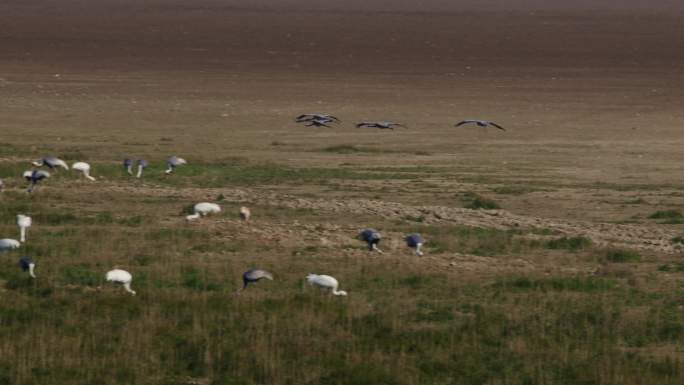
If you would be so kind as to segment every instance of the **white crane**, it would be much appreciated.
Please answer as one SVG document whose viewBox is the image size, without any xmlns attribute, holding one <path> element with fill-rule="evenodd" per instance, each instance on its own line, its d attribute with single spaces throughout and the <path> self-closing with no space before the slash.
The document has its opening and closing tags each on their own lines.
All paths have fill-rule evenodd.
<svg viewBox="0 0 684 385">
<path fill-rule="evenodd" d="M 20 230 L 20 242 L 23 243 L 26 241 L 26 234 L 27 232 L 29 227 L 31 227 L 32 223 L 32 218 L 28 216 L 20 214 L 18 214 L 17 217 L 17 225 L 19 226 Z"/>
<path fill-rule="evenodd" d="M 0 252 L 3 252 L 8 250 L 12 250 L 20 247 L 20 242 L 16 240 L 12 239 L 6 239 L 8 238 L 4 239 L 0 239 Z"/>
<path fill-rule="evenodd" d="M 72 169 L 74 170 L 81 171 L 86 178 L 92 181 L 96 180 L 94 177 L 90 176 L 90 171 L 91 167 L 88 163 L 82 162 L 77 162 L 72 165 Z"/>
<path fill-rule="evenodd" d="M 332 289 L 332 294 L 340 296 L 347 296 L 347 291 L 338 290 L 339 283 L 333 276 L 323 275 L 309 274 L 306 278 L 309 284 L 318 286 L 319 287 L 327 289 Z"/>
<path fill-rule="evenodd" d="M 132 275 L 128 272 L 124 270 L 119 269 L 115 269 L 106 273 L 106 281 L 111 282 L 122 284 L 125 290 L 133 295 L 136 295 L 136 292 L 131 289 Z"/>
<path fill-rule="evenodd" d="M 218 204 L 206 202 L 196 203 L 193 208 L 194 214 L 186 216 L 186 220 L 193 220 L 207 215 L 211 213 L 217 213 L 221 212 L 221 208 Z"/>
<path fill-rule="evenodd" d="M 250 217 L 251 217 L 251 213 L 250 209 L 244 206 L 243 206 L 241 207 L 240 208 L 239 215 L 241 219 L 245 221 L 249 221 Z"/>
<path fill-rule="evenodd" d="M 27 257 L 21 257 L 19 261 L 19 265 L 24 272 L 28 271 L 31 278 L 36 278 L 34 271 L 36 266 L 36 264 L 31 258 Z"/>
</svg>

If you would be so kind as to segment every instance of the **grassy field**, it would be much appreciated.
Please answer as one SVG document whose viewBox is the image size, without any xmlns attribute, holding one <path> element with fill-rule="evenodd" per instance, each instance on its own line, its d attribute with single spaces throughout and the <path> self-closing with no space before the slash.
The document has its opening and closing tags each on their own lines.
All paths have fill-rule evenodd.
<svg viewBox="0 0 684 385">
<path fill-rule="evenodd" d="M 249 194 L 242 199 L 233 198 L 234 188 L 247 188 L 258 194 L 286 185 L 312 187 L 303 197 L 316 197 L 332 185 L 413 181 L 417 170 L 396 168 L 293 168 L 275 163 L 231 159 L 181 167 L 176 175 L 164 177 L 160 166 L 149 168 L 143 182 L 126 176 L 119 164 L 93 163 L 98 182 L 89 183 L 70 173 L 58 172 L 32 195 L 25 193 L 20 179 L 10 179 L 11 188 L 1 194 L 0 234 L 14 237 L 16 213 L 30 213 L 34 220 L 26 247 L 0 255 L 4 266 L 0 271 L 0 384 L 500 384 L 681 384 L 684 372 L 681 361 L 684 338 L 684 302 L 678 283 L 684 275 L 684 266 L 675 259 L 664 259 L 656 254 L 595 244 L 591 239 L 542 228 L 495 229 L 436 222 L 408 215 L 386 218 L 361 215 L 352 220 L 333 211 L 290 207 L 264 202 Z M 212 188 L 209 198 L 223 205 L 224 213 L 189 224 L 182 219 L 204 188 Z M 490 210 L 501 194 L 524 195 L 532 191 L 498 188 L 484 197 L 466 190 L 453 201 L 456 206 Z M 369 255 L 353 237 L 365 223 L 386 233 L 386 255 Z M 309 273 L 334 274 L 350 296 L 337 298 L 305 284 L 303 279 Z M 104 282 L 104 273 L 115 265 L 133 272 L 135 298 Z M 275 281 L 258 283 L 239 296 L 233 294 L 241 283 L 241 273 L 252 266 L 274 271 Z M 418 259 L 398 241 L 403 234 L 419 230 L 428 240 L 426 257 Z M 14 265 L 22 254 L 38 260 L 38 280 L 31 280 Z M 245 203 L 254 210 L 254 221 L 248 225 L 237 220 L 237 208 Z M 18 175 L 25 165 L 7 160 L 0 165 L 2 175 Z M 680 218 L 664 210 L 650 215 L 655 219 Z"/>
</svg>

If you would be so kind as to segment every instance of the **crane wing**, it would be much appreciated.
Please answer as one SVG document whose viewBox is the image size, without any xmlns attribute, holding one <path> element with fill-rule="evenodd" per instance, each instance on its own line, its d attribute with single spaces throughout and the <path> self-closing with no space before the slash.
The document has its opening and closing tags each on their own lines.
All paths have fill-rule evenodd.
<svg viewBox="0 0 684 385">
<path fill-rule="evenodd" d="M 475 123 L 478 121 L 474 120 L 463 120 L 455 125 L 456 127 L 471 123 Z"/>
<path fill-rule="evenodd" d="M 493 122 L 489 122 L 489 124 L 501 130 L 506 131 L 503 127 Z"/>
</svg>

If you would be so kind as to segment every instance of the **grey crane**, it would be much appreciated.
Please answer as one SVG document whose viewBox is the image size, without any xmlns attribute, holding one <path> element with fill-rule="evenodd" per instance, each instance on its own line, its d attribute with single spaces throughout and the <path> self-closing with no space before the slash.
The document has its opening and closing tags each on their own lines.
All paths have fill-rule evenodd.
<svg viewBox="0 0 684 385">
<path fill-rule="evenodd" d="M 382 254 L 382 251 L 378 248 L 378 244 L 379 244 L 381 240 L 381 236 L 379 232 L 374 229 L 364 229 L 358 234 L 357 238 L 367 243 L 370 251 L 376 251 Z"/>
<path fill-rule="evenodd" d="M 417 256 L 421 256 L 424 254 L 421 250 L 422 244 L 423 246 L 424 241 L 421 235 L 417 233 L 413 234 L 411 234 L 405 237 L 405 240 L 408 247 L 412 248 Z"/>
<path fill-rule="evenodd" d="M 388 129 L 394 129 L 394 127 L 406 127 L 405 125 L 398 123 L 386 121 L 372 121 L 370 122 L 361 122 L 356 124 L 356 128 L 365 127 L 371 128 Z"/>
<path fill-rule="evenodd" d="M 26 256 L 20 258 L 19 263 L 20 268 L 25 272 L 29 271 L 28 272 L 31 278 L 36 278 L 34 271 L 35 271 L 36 263 L 30 258 Z"/>
<path fill-rule="evenodd" d="M 333 121 L 319 120 L 311 120 L 306 122 L 305 126 L 309 127 L 313 126 L 318 127 L 332 127 L 327 124 L 327 123 L 331 123 Z"/>
<path fill-rule="evenodd" d="M 47 171 L 41 170 L 35 170 L 31 171 L 25 171 L 23 175 L 25 179 L 31 183 L 27 191 L 30 193 L 34 190 L 38 183 L 43 180 L 50 177 L 50 175 Z"/>
<path fill-rule="evenodd" d="M 176 167 L 187 164 L 186 160 L 182 158 L 176 156 L 172 156 L 167 159 L 167 169 L 165 172 L 166 174 L 170 174 L 174 171 Z"/>
<path fill-rule="evenodd" d="M 476 124 L 480 127 L 483 127 L 492 126 L 506 132 L 505 128 L 493 122 L 484 120 L 472 119 L 468 119 L 460 122 L 455 125 L 455 127 L 458 127 L 467 124 Z"/>
<path fill-rule="evenodd" d="M 137 162 L 138 170 L 136 176 L 138 178 L 140 178 L 142 175 L 144 168 L 146 168 L 148 164 L 148 162 L 147 161 L 143 159 L 139 159 Z"/>
<path fill-rule="evenodd" d="M 273 275 L 269 272 L 265 270 L 259 269 L 250 269 L 243 273 L 243 286 L 237 291 L 237 295 L 238 294 L 247 287 L 249 283 L 255 283 L 262 279 L 273 280 Z"/>
<path fill-rule="evenodd" d="M 67 163 L 60 159 L 56 157 L 52 156 L 47 156 L 36 162 L 32 162 L 33 165 L 37 167 L 43 166 L 47 166 L 51 169 L 55 169 L 62 166 L 65 170 L 69 170 Z"/>
<path fill-rule="evenodd" d="M 327 123 L 332 122 L 340 122 L 340 119 L 334 116 L 329 114 L 315 113 L 309 114 L 303 114 L 296 117 L 295 120 L 298 123 L 306 122 L 314 120 L 323 121 Z"/>
<path fill-rule="evenodd" d="M 125 170 L 129 175 L 133 175 L 132 168 L 132 160 L 128 158 L 125 158 L 123 161 L 123 166 Z"/>
</svg>

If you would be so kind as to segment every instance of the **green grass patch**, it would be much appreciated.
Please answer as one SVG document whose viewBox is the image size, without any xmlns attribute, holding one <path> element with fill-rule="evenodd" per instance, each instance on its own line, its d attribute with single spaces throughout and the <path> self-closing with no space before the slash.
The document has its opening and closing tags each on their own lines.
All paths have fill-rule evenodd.
<svg viewBox="0 0 684 385">
<path fill-rule="evenodd" d="M 402 219 L 406 221 L 414 222 L 418 222 L 421 223 L 425 221 L 425 216 L 418 216 L 405 215 Z"/>
<path fill-rule="evenodd" d="M 661 224 L 684 224 L 684 218 L 673 218 L 669 219 L 659 222 Z"/>
<path fill-rule="evenodd" d="M 511 278 L 501 279 L 494 283 L 494 287 L 507 290 L 532 291 L 572 291 L 590 293 L 600 292 L 614 289 L 618 286 L 616 281 L 611 279 L 591 277 L 563 277 L 543 278 L 539 279 L 527 277 Z"/>
<path fill-rule="evenodd" d="M 559 250 L 578 251 L 589 247 L 593 244 L 590 239 L 582 236 L 578 236 L 574 237 L 563 237 L 550 240 L 546 242 L 546 247 L 550 249 Z"/>
<path fill-rule="evenodd" d="M 469 192 L 464 194 L 462 200 L 464 203 L 464 208 L 473 209 L 479 209 L 492 210 L 501 208 L 499 204 L 493 200 L 480 195 L 476 193 Z"/>
<path fill-rule="evenodd" d="M 637 199 L 629 200 L 624 202 L 625 204 L 636 205 L 644 204 L 648 204 L 648 202 L 642 198 L 635 198 Z"/>
<path fill-rule="evenodd" d="M 675 263 L 673 264 L 663 264 L 658 266 L 658 271 L 667 272 L 684 272 L 684 263 Z"/>
<path fill-rule="evenodd" d="M 60 269 L 60 279 L 63 284 L 85 286 L 96 286 L 100 283 L 104 282 L 104 273 L 100 274 L 87 265 L 80 264 L 76 265 L 65 266 Z"/>
<path fill-rule="evenodd" d="M 665 210 L 657 211 L 648 216 L 648 218 L 653 219 L 680 219 L 684 218 L 684 216 L 681 212 L 680 210 L 676 210 L 672 209 L 674 210 Z"/>
<path fill-rule="evenodd" d="M 504 195 L 522 195 L 533 192 L 540 191 L 536 189 L 528 186 L 506 185 L 507 186 L 502 186 L 491 189 L 494 193 Z"/>
<path fill-rule="evenodd" d="M 319 150 L 322 152 L 334 153 L 339 154 L 350 154 L 362 152 L 374 152 L 368 149 L 362 149 L 357 146 L 353 145 L 348 145 L 338 145 L 326 147 Z"/>
<path fill-rule="evenodd" d="M 522 230 L 502 230 L 490 228 L 484 228 L 465 226 L 416 226 L 403 228 L 400 230 L 407 233 L 414 232 L 420 232 L 425 236 L 427 248 L 433 253 L 455 252 L 485 256 L 490 256 L 506 254 L 518 254 L 545 247 L 544 243 L 539 240 L 525 238 Z"/>
<path fill-rule="evenodd" d="M 221 290 L 222 286 L 215 282 L 211 282 L 208 278 L 206 274 L 193 267 L 184 267 L 181 272 L 182 280 L 182 286 L 193 290 L 200 291 L 214 291 Z"/>
<path fill-rule="evenodd" d="M 607 261 L 617 263 L 640 262 L 641 256 L 637 251 L 633 250 L 625 249 L 612 248 L 604 251 L 603 254 L 603 258 Z"/>
</svg>

